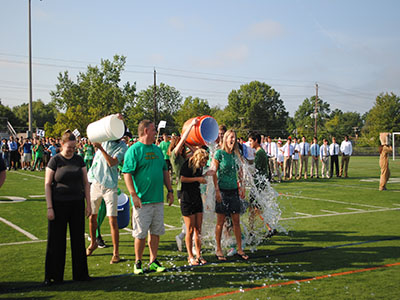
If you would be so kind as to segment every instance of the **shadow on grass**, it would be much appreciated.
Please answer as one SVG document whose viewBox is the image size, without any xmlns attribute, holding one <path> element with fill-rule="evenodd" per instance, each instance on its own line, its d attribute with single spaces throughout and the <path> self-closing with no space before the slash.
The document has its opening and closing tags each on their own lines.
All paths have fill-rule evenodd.
<svg viewBox="0 0 400 300">
<path fill-rule="evenodd" d="M 47 287 L 41 286 L 39 282 L 22 281 L 18 282 L 6 282 L 0 283 L 0 292 L 11 294 L 38 291 L 96 291 L 109 292 L 126 291 L 150 294 L 173 292 L 187 293 L 189 286 L 194 294 L 203 293 L 209 289 L 228 289 L 233 287 L 252 288 L 260 285 L 260 279 L 264 282 L 288 280 L 298 280 L 324 274 L 331 274 L 339 271 L 361 269 L 384 264 L 388 261 L 400 261 L 400 254 L 397 247 L 392 244 L 385 247 L 385 242 L 396 241 L 400 240 L 399 236 L 378 235 L 366 236 L 355 235 L 355 231 L 293 231 L 290 238 L 278 237 L 260 246 L 254 254 L 247 251 L 251 259 L 246 262 L 236 257 L 230 257 L 227 262 L 218 262 L 211 252 L 204 255 L 209 264 L 202 266 L 191 267 L 185 266 L 172 268 L 164 273 L 147 273 L 143 275 L 124 274 L 104 277 L 95 277 L 93 281 L 87 282 L 78 282 L 68 281 L 62 284 Z M 174 241 L 163 241 L 160 246 L 165 251 L 170 251 Z M 176 264 L 181 264 L 185 257 L 177 257 Z M 321 244 L 321 246 L 302 246 L 308 243 Z M 160 256 L 160 261 L 167 257 L 172 257 L 170 255 Z"/>
</svg>

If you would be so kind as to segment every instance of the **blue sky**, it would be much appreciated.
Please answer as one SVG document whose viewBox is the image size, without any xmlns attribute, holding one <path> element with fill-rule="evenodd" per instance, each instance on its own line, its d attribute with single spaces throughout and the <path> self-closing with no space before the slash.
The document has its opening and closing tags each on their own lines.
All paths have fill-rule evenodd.
<svg viewBox="0 0 400 300">
<path fill-rule="evenodd" d="M 226 106 L 229 92 L 252 80 L 264 81 L 280 93 L 286 108 L 292 116 L 304 99 L 315 95 L 315 83 L 319 84 L 319 96 L 334 108 L 363 113 L 371 108 L 377 95 L 382 92 L 393 92 L 400 96 L 400 20 L 398 16 L 400 1 L 326 1 L 322 0 L 272 1 L 121 1 L 32 0 L 33 98 L 50 102 L 49 91 L 55 89 L 58 73 L 67 70 L 75 81 L 78 71 L 84 72 L 88 64 L 99 64 L 101 59 L 111 59 L 116 54 L 127 55 L 127 64 L 122 81 L 136 82 L 139 91 L 153 84 L 153 69 L 157 69 L 157 81 L 176 87 L 183 96 L 196 96 L 208 100 L 211 105 Z M 3 104 L 12 106 L 28 102 L 28 0 L 0 0 L 0 97 Z"/>
</svg>

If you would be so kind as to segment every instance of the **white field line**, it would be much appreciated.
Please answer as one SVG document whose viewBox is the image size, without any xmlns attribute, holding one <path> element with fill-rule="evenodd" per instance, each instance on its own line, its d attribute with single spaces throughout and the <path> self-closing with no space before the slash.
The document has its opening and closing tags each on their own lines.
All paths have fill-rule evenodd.
<svg viewBox="0 0 400 300">
<path fill-rule="evenodd" d="M 357 211 L 364 211 L 366 210 L 354 208 L 345 208 L 345 209 Z"/>
<path fill-rule="evenodd" d="M 322 212 L 326 212 L 332 214 L 339 214 L 339 212 L 327 210 L 323 210 L 321 209 Z"/>
<path fill-rule="evenodd" d="M 377 206 L 364 204 L 354 203 L 350 202 L 346 202 L 342 201 L 325 199 L 319 198 L 313 198 L 304 196 L 288 194 L 281 194 L 281 196 L 292 197 L 297 198 L 301 198 L 311 200 L 329 202 L 343 204 L 350 205 L 361 206 L 373 208 L 385 209 L 386 207 Z"/>
<path fill-rule="evenodd" d="M 12 173 L 20 175 L 25 176 L 31 177 L 44 180 L 44 177 L 38 176 L 31 174 L 23 173 L 15 171 L 9 171 Z"/>
<path fill-rule="evenodd" d="M 47 240 L 31 240 L 33 241 L 28 241 L 16 242 L 6 243 L 0 244 L 0 246 L 4 246 L 17 245 L 29 244 L 43 242 L 47 242 Z"/>
<path fill-rule="evenodd" d="M 400 206 L 400 203 L 393 203 L 393 205 Z"/>
<path fill-rule="evenodd" d="M 347 212 L 332 214 L 315 215 L 309 216 L 302 216 L 296 217 L 282 218 L 280 219 L 281 221 L 299 219 L 316 218 L 323 217 L 327 217 L 345 215 L 358 214 L 371 213 L 378 212 L 389 211 L 400 210 L 400 208 L 386 208 L 382 209 L 373 210 L 365 211 L 357 211 Z"/>
<path fill-rule="evenodd" d="M 295 214 L 300 215 L 307 216 L 311 216 L 313 215 L 299 212 L 295 212 Z"/>
<path fill-rule="evenodd" d="M 180 206 L 178 205 L 173 204 L 170 206 L 180 208 Z M 169 206 L 169 204 L 168 203 L 164 203 L 165 206 Z"/>
<path fill-rule="evenodd" d="M 29 195 L 30 198 L 43 198 L 46 196 L 44 195 Z"/>
<path fill-rule="evenodd" d="M 38 240 L 38 238 L 18 226 L 7 220 L 1 217 L 0 216 L 0 221 L 1 221 L 7 225 L 9 225 L 9 226 L 23 234 L 32 240 Z"/>
</svg>

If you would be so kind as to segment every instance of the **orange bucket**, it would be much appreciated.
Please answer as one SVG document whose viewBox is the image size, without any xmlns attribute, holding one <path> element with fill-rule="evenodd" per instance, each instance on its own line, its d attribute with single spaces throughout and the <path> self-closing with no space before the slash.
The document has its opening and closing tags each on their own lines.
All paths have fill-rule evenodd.
<svg viewBox="0 0 400 300">
<path fill-rule="evenodd" d="M 212 143 L 218 138 L 218 134 L 219 130 L 217 121 L 213 117 L 206 115 L 200 117 L 196 117 L 199 121 L 199 123 L 191 128 L 186 142 L 194 146 L 201 146 Z M 187 129 L 195 118 L 191 118 L 184 123 L 182 130 L 182 135 Z"/>
</svg>

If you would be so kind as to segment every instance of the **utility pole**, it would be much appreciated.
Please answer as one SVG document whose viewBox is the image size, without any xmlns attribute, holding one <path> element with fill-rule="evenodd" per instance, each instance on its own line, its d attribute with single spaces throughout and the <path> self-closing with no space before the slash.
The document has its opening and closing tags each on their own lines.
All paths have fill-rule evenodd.
<svg viewBox="0 0 400 300">
<path fill-rule="evenodd" d="M 314 116 L 315 120 L 314 125 L 314 136 L 317 137 L 317 111 L 318 95 L 318 85 L 316 82 L 316 90 L 315 105 Z"/>
<path fill-rule="evenodd" d="M 32 61 L 31 40 L 31 0 L 29 0 L 29 6 L 28 10 L 29 18 L 28 22 L 29 24 L 29 41 L 28 46 L 29 50 L 29 103 L 28 112 L 29 126 L 27 135 L 29 138 L 32 137 Z"/>
<path fill-rule="evenodd" d="M 157 91 L 156 80 L 156 71 L 154 68 L 154 84 L 153 95 L 154 103 L 153 101 L 154 118 L 154 123 L 156 127 L 157 125 L 157 102 L 156 95 Z"/>
</svg>

